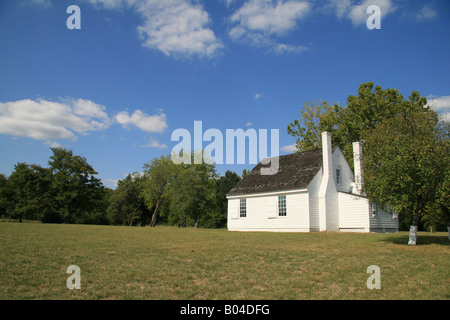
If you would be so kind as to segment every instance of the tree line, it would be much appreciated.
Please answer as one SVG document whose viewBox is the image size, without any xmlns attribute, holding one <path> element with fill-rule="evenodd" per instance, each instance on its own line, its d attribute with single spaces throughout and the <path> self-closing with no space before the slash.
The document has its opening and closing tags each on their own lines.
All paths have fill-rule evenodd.
<svg viewBox="0 0 450 320">
<path fill-rule="evenodd" d="M 373 82 L 360 84 L 357 95 L 350 95 L 347 99 L 345 107 L 337 103 L 331 105 L 326 101 L 305 103 L 298 118 L 287 126 L 288 133 L 297 138 L 296 145 L 298 151 L 313 150 L 321 147 L 321 132 L 325 131 L 332 132 L 333 144 L 340 147 L 350 165 L 353 166 L 353 157 L 352 142 L 362 141 L 364 190 L 369 198 L 383 207 L 399 214 L 400 229 L 407 230 L 410 225 L 433 231 L 438 230 L 445 231 L 450 224 L 450 124 L 445 118 L 441 117 L 430 107 L 430 103 L 415 90 L 407 99 L 396 89 L 384 89 L 380 86 L 375 86 Z"/>
<path fill-rule="evenodd" d="M 9 177 L 0 174 L 0 216 L 21 221 L 25 219 L 39 221 L 46 223 L 97 224 L 155 226 L 159 224 L 177 225 L 181 227 L 191 226 L 210 228 L 219 228 L 226 227 L 227 215 L 227 201 L 225 195 L 241 178 L 238 174 L 228 170 L 222 177 L 217 172 L 214 164 L 208 163 L 192 165 L 177 165 L 173 163 L 170 156 L 162 156 L 144 164 L 144 173 L 134 173 L 119 181 L 116 190 L 105 187 L 100 179 L 96 177 L 97 173 L 84 157 L 74 155 L 73 151 L 62 148 L 51 148 L 53 154 L 50 158 L 47 168 L 35 164 L 17 163 Z"/>
</svg>

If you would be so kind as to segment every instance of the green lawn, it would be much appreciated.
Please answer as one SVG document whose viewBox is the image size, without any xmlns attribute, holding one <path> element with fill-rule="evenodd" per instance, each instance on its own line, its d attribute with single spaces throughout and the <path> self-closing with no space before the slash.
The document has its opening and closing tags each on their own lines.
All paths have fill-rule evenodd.
<svg viewBox="0 0 450 320">
<path fill-rule="evenodd" d="M 35 223 L 6 223 L 0 223 L 0 299 L 192 299 L 196 300 L 273 299 L 450 299 L 450 244 L 447 233 L 419 233 L 418 245 L 414 247 L 407 246 L 408 233 L 404 232 L 396 234 L 363 234 L 328 232 L 324 233 L 245 233 L 203 229 L 164 227 L 130 227 L 67 225 L 54 225 Z M 66 272 L 68 265 L 78 265 L 81 269 L 81 290 L 68 290 L 65 284 L 69 276 Z M 369 290 L 365 284 L 369 276 L 366 272 L 369 265 L 378 265 L 381 271 L 381 290 Z"/>
</svg>

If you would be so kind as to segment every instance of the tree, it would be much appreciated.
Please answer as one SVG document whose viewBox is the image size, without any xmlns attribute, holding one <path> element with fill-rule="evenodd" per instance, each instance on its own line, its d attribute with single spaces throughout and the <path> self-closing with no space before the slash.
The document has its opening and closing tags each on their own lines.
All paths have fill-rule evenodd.
<svg viewBox="0 0 450 320">
<path fill-rule="evenodd" d="M 94 177 L 97 173 L 84 157 L 74 155 L 72 151 L 61 148 L 51 148 L 53 154 L 50 158 L 49 164 L 52 175 L 52 194 L 55 204 L 55 208 L 59 215 L 65 223 L 105 223 L 104 205 L 105 189 L 100 179 Z"/>
<path fill-rule="evenodd" d="M 374 86 L 373 82 L 360 84 L 357 96 L 351 95 L 347 98 L 346 108 L 343 108 L 339 118 L 339 127 L 337 131 L 338 140 L 337 143 L 350 163 L 353 164 L 353 157 L 352 142 L 358 141 L 362 140 L 363 135 L 371 131 L 380 123 L 397 115 L 400 110 L 411 101 L 405 100 L 399 90 L 390 88 L 384 89 L 380 86 Z M 420 96 L 419 92 L 413 92 L 411 96 L 414 100 L 414 107 L 418 107 L 422 108 L 426 103 L 426 99 Z"/>
<path fill-rule="evenodd" d="M 46 214 L 52 207 L 49 191 L 51 187 L 51 178 L 50 171 L 37 165 L 29 165 L 25 163 L 19 163 L 15 165 L 14 170 L 8 179 L 6 193 L 9 199 L 7 208 L 9 216 L 18 218 L 20 223 L 24 218 L 31 219 L 40 220 L 43 214 Z"/>
<path fill-rule="evenodd" d="M 441 175 L 442 177 L 439 182 L 437 190 L 434 196 L 434 201 L 429 204 L 426 209 L 423 216 L 422 221 L 426 227 L 432 232 L 437 231 L 445 231 L 447 227 L 450 233 L 450 170 L 449 161 L 450 154 L 449 150 L 450 138 L 450 123 L 444 119 L 441 119 L 438 124 L 436 130 L 436 140 L 442 152 L 442 164 Z"/>
<path fill-rule="evenodd" d="M 154 159 L 149 163 L 144 164 L 144 171 L 143 192 L 146 204 L 149 209 L 153 207 L 153 212 L 150 224 L 152 227 L 156 227 L 157 215 L 163 201 L 167 199 L 169 192 L 168 185 L 174 180 L 176 173 L 176 166 L 172 161 L 170 156 L 162 156 L 159 158 Z"/>
<path fill-rule="evenodd" d="M 225 227 L 227 219 L 227 202 L 226 194 L 242 179 L 237 173 L 227 170 L 224 175 L 219 177 L 216 181 L 216 201 L 217 216 L 214 217 L 214 225 L 217 227 Z"/>
<path fill-rule="evenodd" d="M 10 198 L 8 194 L 8 181 L 7 177 L 3 174 L 0 174 L 0 217 L 5 216 L 6 216 L 6 213 L 9 206 L 9 198 Z"/>
<path fill-rule="evenodd" d="M 396 115 L 379 123 L 372 129 L 363 134 L 364 143 L 363 152 L 363 169 L 365 173 L 365 190 L 369 197 L 387 206 L 401 214 L 411 214 L 410 244 L 415 244 L 417 227 L 421 218 L 425 216 L 436 217 L 436 213 L 431 213 L 430 209 L 436 209 L 437 199 L 442 199 L 441 208 L 446 209 L 448 214 L 448 170 L 450 166 L 449 155 L 449 140 L 440 139 L 436 131 L 438 120 L 437 113 L 423 106 L 427 103 L 414 92 L 408 101 L 402 104 L 402 107 Z"/>
<path fill-rule="evenodd" d="M 146 216 L 149 212 L 145 204 L 145 201 L 143 193 L 143 185 L 141 176 L 137 173 L 132 175 L 130 174 L 124 179 L 119 181 L 116 190 L 113 191 L 108 208 L 108 213 L 113 224 L 132 225 L 139 221 L 140 221 L 141 225 L 145 225 Z"/>
<path fill-rule="evenodd" d="M 186 226 L 188 219 L 193 222 L 194 226 L 198 227 L 201 221 L 209 220 L 216 209 L 214 203 L 216 195 L 215 183 L 216 173 L 214 164 L 207 160 L 199 164 L 183 164 L 177 165 L 177 170 L 176 177 L 170 187 L 171 208 L 171 222 L 180 224 Z M 192 159 L 196 155 L 192 153 Z"/>
<path fill-rule="evenodd" d="M 333 105 L 329 105 L 327 101 L 320 101 L 320 103 L 310 103 L 312 104 L 305 103 L 299 116 L 300 118 L 288 125 L 287 129 L 288 133 L 297 138 L 296 147 L 298 151 L 306 151 L 321 148 L 321 132 L 326 131 L 331 132 L 334 138 L 334 142 L 339 144 L 339 136 L 335 136 L 340 120 L 340 114 L 342 111 L 342 107 L 337 104 Z"/>
<path fill-rule="evenodd" d="M 340 147 L 344 154 L 350 165 L 353 165 L 353 156 L 352 143 L 356 141 L 360 141 L 364 135 L 372 130 L 380 123 L 395 116 L 407 105 L 413 103 L 415 107 L 422 108 L 426 105 L 426 98 L 420 96 L 418 92 L 413 91 L 410 100 L 405 100 L 402 94 L 396 89 L 382 89 L 381 86 L 374 86 L 373 82 L 360 84 L 358 91 L 358 96 L 350 95 L 347 99 L 346 107 L 342 107 L 336 104 L 332 106 L 322 100 L 320 104 L 305 105 L 300 114 L 300 119 L 297 119 L 288 126 L 288 133 L 297 138 L 296 146 L 298 151 L 303 151 L 321 148 L 321 132 L 326 131 L 331 133 L 333 137 L 333 144 Z"/>
</svg>

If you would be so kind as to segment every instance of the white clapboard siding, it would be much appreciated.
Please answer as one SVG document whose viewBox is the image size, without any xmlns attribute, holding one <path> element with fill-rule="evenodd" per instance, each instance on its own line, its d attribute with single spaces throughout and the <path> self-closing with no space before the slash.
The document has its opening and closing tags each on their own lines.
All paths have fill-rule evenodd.
<svg viewBox="0 0 450 320">
<path fill-rule="evenodd" d="M 229 219 L 238 219 L 239 217 L 239 210 L 240 200 L 238 199 L 230 199 L 232 200 L 228 200 L 228 215 Z"/>
<path fill-rule="evenodd" d="M 332 155 L 333 167 L 333 175 L 336 185 L 336 190 L 344 192 L 350 192 L 352 187 L 352 183 L 354 179 L 354 174 L 349 165 L 342 152 L 339 148 L 336 148 Z M 337 168 L 341 169 L 341 184 L 337 184 L 336 177 L 336 170 Z"/>
<path fill-rule="evenodd" d="M 369 199 L 362 197 L 341 192 L 338 193 L 339 211 L 339 230 L 345 231 L 369 232 Z"/>
<path fill-rule="evenodd" d="M 398 219 L 397 215 L 394 215 L 377 208 L 375 213 L 374 212 L 369 215 L 370 219 L 370 232 L 397 232 L 399 227 L 398 223 Z"/>
<path fill-rule="evenodd" d="M 307 192 L 300 192 L 296 193 L 286 193 L 286 216 L 278 216 L 278 195 L 285 195 L 281 194 L 241 197 L 246 199 L 247 211 L 246 217 L 239 217 L 236 219 L 231 218 L 232 211 L 230 206 L 228 221 L 228 229 L 231 231 L 265 231 L 288 232 L 305 232 L 309 231 L 309 200 Z M 229 203 L 239 202 L 238 198 L 228 199 Z"/>
<path fill-rule="evenodd" d="M 309 196 L 309 215 L 310 213 L 309 222 L 311 231 L 318 231 L 320 227 L 319 218 L 319 191 L 320 185 L 322 178 L 322 169 L 320 169 L 308 186 L 307 188 Z"/>
<path fill-rule="evenodd" d="M 275 201 L 269 201 L 271 202 L 267 204 L 267 217 L 268 219 L 272 219 L 277 218 L 278 214 L 278 206 L 276 202 L 274 202 L 278 200 L 276 199 L 272 199 Z"/>
</svg>

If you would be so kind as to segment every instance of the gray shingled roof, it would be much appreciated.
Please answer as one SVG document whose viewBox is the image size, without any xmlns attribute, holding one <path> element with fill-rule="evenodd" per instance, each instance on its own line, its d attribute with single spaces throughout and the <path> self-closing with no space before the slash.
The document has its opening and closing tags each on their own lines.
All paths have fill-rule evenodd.
<svg viewBox="0 0 450 320">
<path fill-rule="evenodd" d="M 238 184 L 227 193 L 227 196 L 243 195 L 267 192 L 280 191 L 285 191 L 306 188 L 322 166 L 322 149 L 315 150 L 285 155 L 279 157 L 279 171 L 274 175 L 260 175 L 261 163 L 257 164 L 250 173 L 245 176 Z"/>
</svg>

